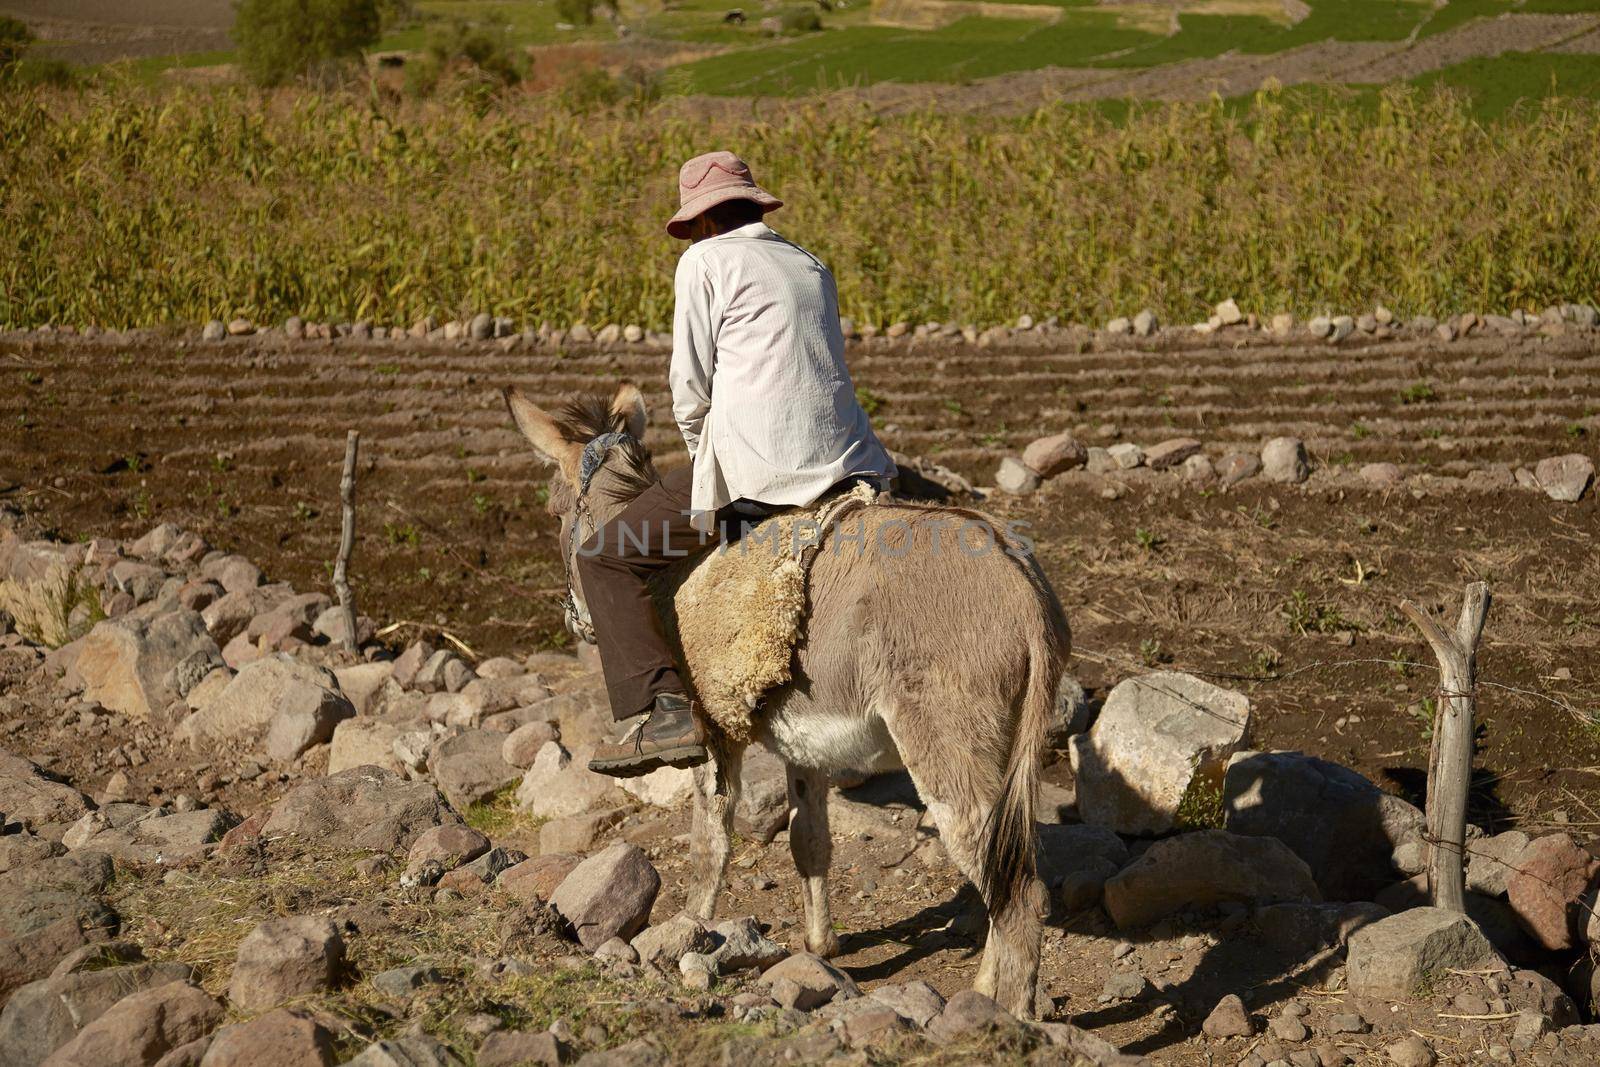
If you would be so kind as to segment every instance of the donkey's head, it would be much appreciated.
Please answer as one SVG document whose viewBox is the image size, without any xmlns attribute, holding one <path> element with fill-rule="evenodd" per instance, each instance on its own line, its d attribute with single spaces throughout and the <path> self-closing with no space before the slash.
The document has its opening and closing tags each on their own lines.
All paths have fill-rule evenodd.
<svg viewBox="0 0 1600 1067">
<path fill-rule="evenodd" d="M 631 383 L 620 384 L 613 396 L 585 395 L 571 397 L 547 413 L 513 386 L 503 391 L 512 417 L 539 457 L 555 468 L 549 487 L 548 511 L 560 520 L 560 549 L 567 576 L 566 624 L 574 634 L 592 642 L 592 630 L 576 564 L 578 550 L 598 529 L 624 509 L 638 494 L 658 480 L 650 453 L 642 441 L 647 413 L 640 390 Z"/>
</svg>

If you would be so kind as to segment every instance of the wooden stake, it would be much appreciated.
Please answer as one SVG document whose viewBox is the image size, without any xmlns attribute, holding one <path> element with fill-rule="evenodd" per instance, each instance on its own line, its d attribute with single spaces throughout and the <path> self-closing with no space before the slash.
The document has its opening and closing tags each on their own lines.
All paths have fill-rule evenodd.
<svg viewBox="0 0 1600 1067">
<path fill-rule="evenodd" d="M 355 528 L 355 478 L 360 432 L 351 429 L 347 434 L 346 449 L 340 487 L 342 510 L 342 525 L 341 538 L 333 576 L 333 581 L 343 618 L 346 648 L 355 653 L 358 647 L 356 613 L 353 592 L 348 580 L 348 564 L 354 546 Z"/>
<path fill-rule="evenodd" d="M 1487 585 L 1481 581 L 1467 585 L 1454 633 L 1449 633 L 1412 601 L 1403 601 L 1400 609 L 1424 635 L 1439 662 L 1441 675 L 1430 753 L 1425 816 L 1429 844 L 1428 881 L 1432 905 L 1465 914 L 1464 845 L 1474 739 L 1475 687 L 1475 657 L 1491 601 Z"/>
</svg>

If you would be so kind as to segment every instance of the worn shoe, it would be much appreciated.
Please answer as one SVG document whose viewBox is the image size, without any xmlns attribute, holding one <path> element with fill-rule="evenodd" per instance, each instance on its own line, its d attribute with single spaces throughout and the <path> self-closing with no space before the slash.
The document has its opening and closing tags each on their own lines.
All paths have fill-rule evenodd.
<svg viewBox="0 0 1600 1067">
<path fill-rule="evenodd" d="M 621 778 L 641 776 L 665 766 L 688 768 L 704 763 L 708 758 L 705 731 L 699 720 L 696 705 L 685 696 L 676 694 L 660 694 L 644 720 L 619 742 L 598 745 L 588 767 L 593 772 Z"/>
</svg>

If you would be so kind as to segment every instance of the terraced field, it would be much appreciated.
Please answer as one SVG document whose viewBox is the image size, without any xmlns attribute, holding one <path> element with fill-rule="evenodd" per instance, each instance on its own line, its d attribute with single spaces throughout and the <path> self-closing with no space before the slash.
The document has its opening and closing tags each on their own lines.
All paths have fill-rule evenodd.
<svg viewBox="0 0 1600 1067">
<path fill-rule="evenodd" d="M 1248 481 L 1223 492 L 1143 469 L 1104 476 L 1075 471 L 1027 498 L 992 497 L 984 506 L 1027 523 L 1077 629 L 1077 672 L 1093 690 L 1159 662 L 1220 675 L 1248 688 L 1260 705 L 1258 744 L 1314 750 L 1407 790 L 1419 781 L 1432 668 L 1395 608 L 1403 596 L 1442 608 L 1470 577 L 1489 579 L 1497 596 L 1482 667 L 1496 688 L 1487 703 L 1479 819 L 1589 818 L 1600 755 L 1600 630 L 1591 595 L 1600 579 L 1600 514 L 1593 492 L 1573 505 L 1513 486 L 1513 468 L 1553 454 L 1595 451 L 1600 349 L 1593 336 L 1403 340 L 1355 347 L 1242 340 L 1226 347 L 1170 332 L 1147 351 L 1107 344 L 1105 335 L 1060 333 L 1007 349 L 938 342 L 853 347 L 855 380 L 888 444 L 988 482 L 998 459 L 1044 433 L 1070 429 L 1092 444 L 1197 436 L 1214 459 L 1283 433 L 1304 437 L 1318 468 L 1303 488 Z M 0 493 L 66 536 L 132 535 L 165 517 L 246 554 L 301 588 L 322 588 L 337 538 L 337 477 L 345 428 L 362 430 L 361 525 L 355 570 L 365 610 L 382 619 L 452 632 L 482 654 L 561 643 L 554 523 L 542 510 L 544 476 L 506 420 L 498 389 L 515 382 L 545 400 L 628 377 L 644 384 L 654 406 L 650 439 L 664 465 L 682 461 L 661 390 L 666 352 L 644 348 L 500 349 L 492 345 L 238 340 L 212 346 L 151 338 L 120 343 L 11 338 L 0 346 Z M 1408 477 L 1401 488 L 1374 490 L 1355 471 L 1371 461 L 1397 462 Z"/>
<path fill-rule="evenodd" d="M 879 107 L 920 107 L 1017 113 L 1049 101 L 1192 100 L 1252 93 L 1265 83 L 1358 86 L 1443 82 L 1470 92 L 1484 116 L 1498 116 L 1520 99 L 1600 94 L 1600 14 L 1592 0 L 1293 0 L 1174 0 L 1170 2 L 911 0 L 769 4 L 748 9 L 722 0 L 619 0 L 586 24 L 569 24 L 551 0 L 416 0 L 413 17 L 394 23 L 375 46 L 376 53 L 415 53 L 424 48 L 434 27 L 453 21 L 504 24 L 508 40 L 532 55 L 529 88 L 564 84 L 587 67 L 648 70 L 661 90 L 702 99 L 803 95 L 843 89 Z M 213 81 L 231 60 L 231 6 L 214 0 L 193 4 L 156 0 L 117 5 L 100 0 L 0 0 L 0 13 L 23 18 L 40 37 L 44 53 L 90 64 L 134 58 L 138 72 L 152 76 L 169 67 L 207 67 L 196 77 Z"/>
</svg>

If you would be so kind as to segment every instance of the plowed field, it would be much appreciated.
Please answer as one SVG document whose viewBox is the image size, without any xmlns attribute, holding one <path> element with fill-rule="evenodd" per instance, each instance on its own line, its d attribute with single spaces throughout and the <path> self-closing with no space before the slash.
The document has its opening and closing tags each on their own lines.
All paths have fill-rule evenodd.
<svg viewBox="0 0 1600 1067">
<path fill-rule="evenodd" d="M 1197 436 L 1214 459 L 1284 433 L 1304 438 L 1318 468 L 1304 487 L 1250 480 L 1226 491 L 1189 485 L 1172 473 L 1066 474 L 1029 498 L 992 498 L 986 507 L 1031 524 L 1046 568 L 1074 620 L 1077 672 L 1093 693 L 1157 663 L 1209 673 L 1255 700 L 1257 746 L 1304 749 L 1349 764 L 1405 793 L 1420 787 L 1433 667 L 1396 607 L 1405 596 L 1453 613 L 1464 581 L 1485 578 L 1496 595 L 1480 665 L 1486 682 L 1476 819 L 1487 826 L 1505 818 L 1600 823 L 1593 786 L 1600 771 L 1600 619 L 1596 497 L 1565 505 L 1513 484 L 1512 470 L 1552 454 L 1595 451 L 1600 346 L 1593 335 L 1327 345 L 1241 341 L 1230 346 L 1169 334 L 1145 350 L 1109 345 L 1104 336 L 1057 334 L 1030 347 L 982 348 L 943 342 L 852 347 L 855 379 L 887 444 L 988 482 L 999 458 L 1043 434 L 1071 428 L 1092 445 Z M 11 338 L 0 342 L 0 493 L 64 536 L 133 535 L 164 519 L 193 528 L 303 589 L 325 588 L 338 533 L 337 482 L 346 428 L 363 433 L 356 581 L 364 610 L 380 619 L 446 629 L 483 654 L 560 643 L 554 522 L 542 509 L 544 474 L 509 425 L 498 391 L 513 382 L 545 399 L 630 378 L 644 385 L 654 406 L 650 442 L 667 464 L 682 454 L 664 404 L 665 350 L 504 348 L 495 345 L 241 339 L 213 345 L 158 339 Z M 1367 486 L 1355 471 L 1374 460 L 1398 463 L 1407 481 L 1387 492 Z"/>
</svg>

